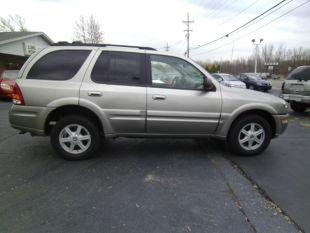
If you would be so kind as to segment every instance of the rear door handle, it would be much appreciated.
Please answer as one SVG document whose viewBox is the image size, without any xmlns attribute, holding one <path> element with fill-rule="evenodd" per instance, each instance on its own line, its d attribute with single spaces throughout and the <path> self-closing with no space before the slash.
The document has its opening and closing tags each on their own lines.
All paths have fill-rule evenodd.
<svg viewBox="0 0 310 233">
<path fill-rule="evenodd" d="M 88 91 L 88 96 L 98 97 L 102 96 L 102 92 L 98 91 L 90 91 L 89 93 Z"/>
<path fill-rule="evenodd" d="M 152 96 L 153 100 L 165 100 L 166 98 L 166 96 L 162 95 L 154 95 Z"/>
</svg>

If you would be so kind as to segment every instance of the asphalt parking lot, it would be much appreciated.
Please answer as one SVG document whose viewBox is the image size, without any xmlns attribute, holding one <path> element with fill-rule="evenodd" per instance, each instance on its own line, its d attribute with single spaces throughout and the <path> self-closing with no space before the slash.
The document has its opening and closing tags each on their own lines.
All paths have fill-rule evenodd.
<svg viewBox="0 0 310 233">
<path fill-rule="evenodd" d="M 301 231 L 310 232 L 309 218 L 310 214 L 310 157 L 310 112 L 299 114 L 291 113 L 290 124 L 284 135 L 273 140 L 269 148 L 261 155 L 253 157 L 240 157 L 232 155 L 224 148 L 223 143 L 213 140 L 177 139 L 119 139 L 107 141 L 103 146 L 99 155 L 90 160 L 73 162 L 65 161 L 57 157 L 50 146 L 49 138 L 35 137 L 19 134 L 9 126 L 7 117 L 10 102 L 0 102 L 0 232 L 162 232 L 297 232 Z M 277 95 L 278 90 L 271 92 Z"/>
</svg>

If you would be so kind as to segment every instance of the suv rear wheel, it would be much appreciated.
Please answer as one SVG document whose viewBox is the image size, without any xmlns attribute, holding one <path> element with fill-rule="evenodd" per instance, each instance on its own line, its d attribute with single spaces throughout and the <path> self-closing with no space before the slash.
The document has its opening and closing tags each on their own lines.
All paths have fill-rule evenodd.
<svg viewBox="0 0 310 233">
<path fill-rule="evenodd" d="M 66 116 L 57 122 L 53 128 L 51 134 L 51 142 L 54 148 L 63 158 L 71 160 L 76 160 L 85 159 L 91 157 L 99 149 L 101 140 L 99 131 L 93 122 L 87 118 L 82 116 Z"/>
<path fill-rule="evenodd" d="M 293 101 L 289 103 L 291 104 L 290 105 L 292 109 L 296 112 L 305 112 L 306 108 L 306 105 L 304 104 Z"/>
<path fill-rule="evenodd" d="M 233 125 L 228 136 L 228 143 L 231 149 L 236 153 L 240 155 L 255 155 L 261 153 L 269 144 L 271 139 L 272 133 L 270 125 L 266 119 L 258 115 L 247 115 L 237 120 Z"/>
</svg>

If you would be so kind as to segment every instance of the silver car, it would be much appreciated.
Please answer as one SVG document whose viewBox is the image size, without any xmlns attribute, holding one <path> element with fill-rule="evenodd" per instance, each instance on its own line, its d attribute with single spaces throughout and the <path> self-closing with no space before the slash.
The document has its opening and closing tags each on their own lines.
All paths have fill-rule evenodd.
<svg viewBox="0 0 310 233">
<path fill-rule="evenodd" d="M 227 86 L 229 87 L 246 88 L 246 87 L 245 83 L 241 81 L 234 76 L 230 74 L 222 73 L 213 73 L 212 76 L 222 84 Z"/>
<path fill-rule="evenodd" d="M 71 44 L 49 46 L 29 58 L 22 68 L 14 88 L 13 103 L 9 116 L 11 125 L 23 133 L 28 132 L 32 135 L 49 135 L 53 146 L 58 153 L 65 158 L 73 160 L 87 158 L 96 154 L 101 144 L 101 138 L 132 137 L 212 137 L 227 139 L 228 144 L 234 152 L 243 155 L 253 155 L 262 152 L 269 144 L 271 139 L 284 132 L 287 126 L 287 105 L 285 101 L 277 97 L 249 90 L 233 88 L 221 85 L 207 72 L 192 60 L 179 56 L 157 51 L 151 48 L 143 47 L 103 45 L 95 46 Z"/>
</svg>

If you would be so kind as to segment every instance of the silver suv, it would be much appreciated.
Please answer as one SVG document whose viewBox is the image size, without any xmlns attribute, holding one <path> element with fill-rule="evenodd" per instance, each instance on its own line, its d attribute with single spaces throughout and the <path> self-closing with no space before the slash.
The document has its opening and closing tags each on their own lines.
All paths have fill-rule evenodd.
<svg viewBox="0 0 310 233">
<path fill-rule="evenodd" d="M 52 145 L 59 154 L 67 159 L 83 159 L 95 154 L 100 146 L 102 138 L 130 137 L 206 137 L 210 136 L 225 139 L 232 150 L 240 155 L 253 155 L 262 152 L 269 144 L 271 139 L 279 135 L 287 128 L 287 106 L 284 100 L 277 97 L 249 90 L 242 90 L 221 85 L 208 73 L 201 67 L 192 61 L 186 58 L 157 51 L 151 48 L 143 47 L 103 45 L 98 46 L 66 44 L 62 46 L 57 45 L 48 47 L 29 58 L 20 71 L 14 91 L 13 100 L 13 105 L 10 111 L 10 124 L 15 128 L 33 135 L 50 135 Z"/>
<path fill-rule="evenodd" d="M 282 93 L 280 96 L 284 99 L 289 102 L 292 109 L 296 112 L 304 112 L 308 106 L 309 108 L 310 106 L 310 66 L 300 66 L 292 71 L 288 76 L 287 80 L 283 83 L 282 88 Z"/>
</svg>

